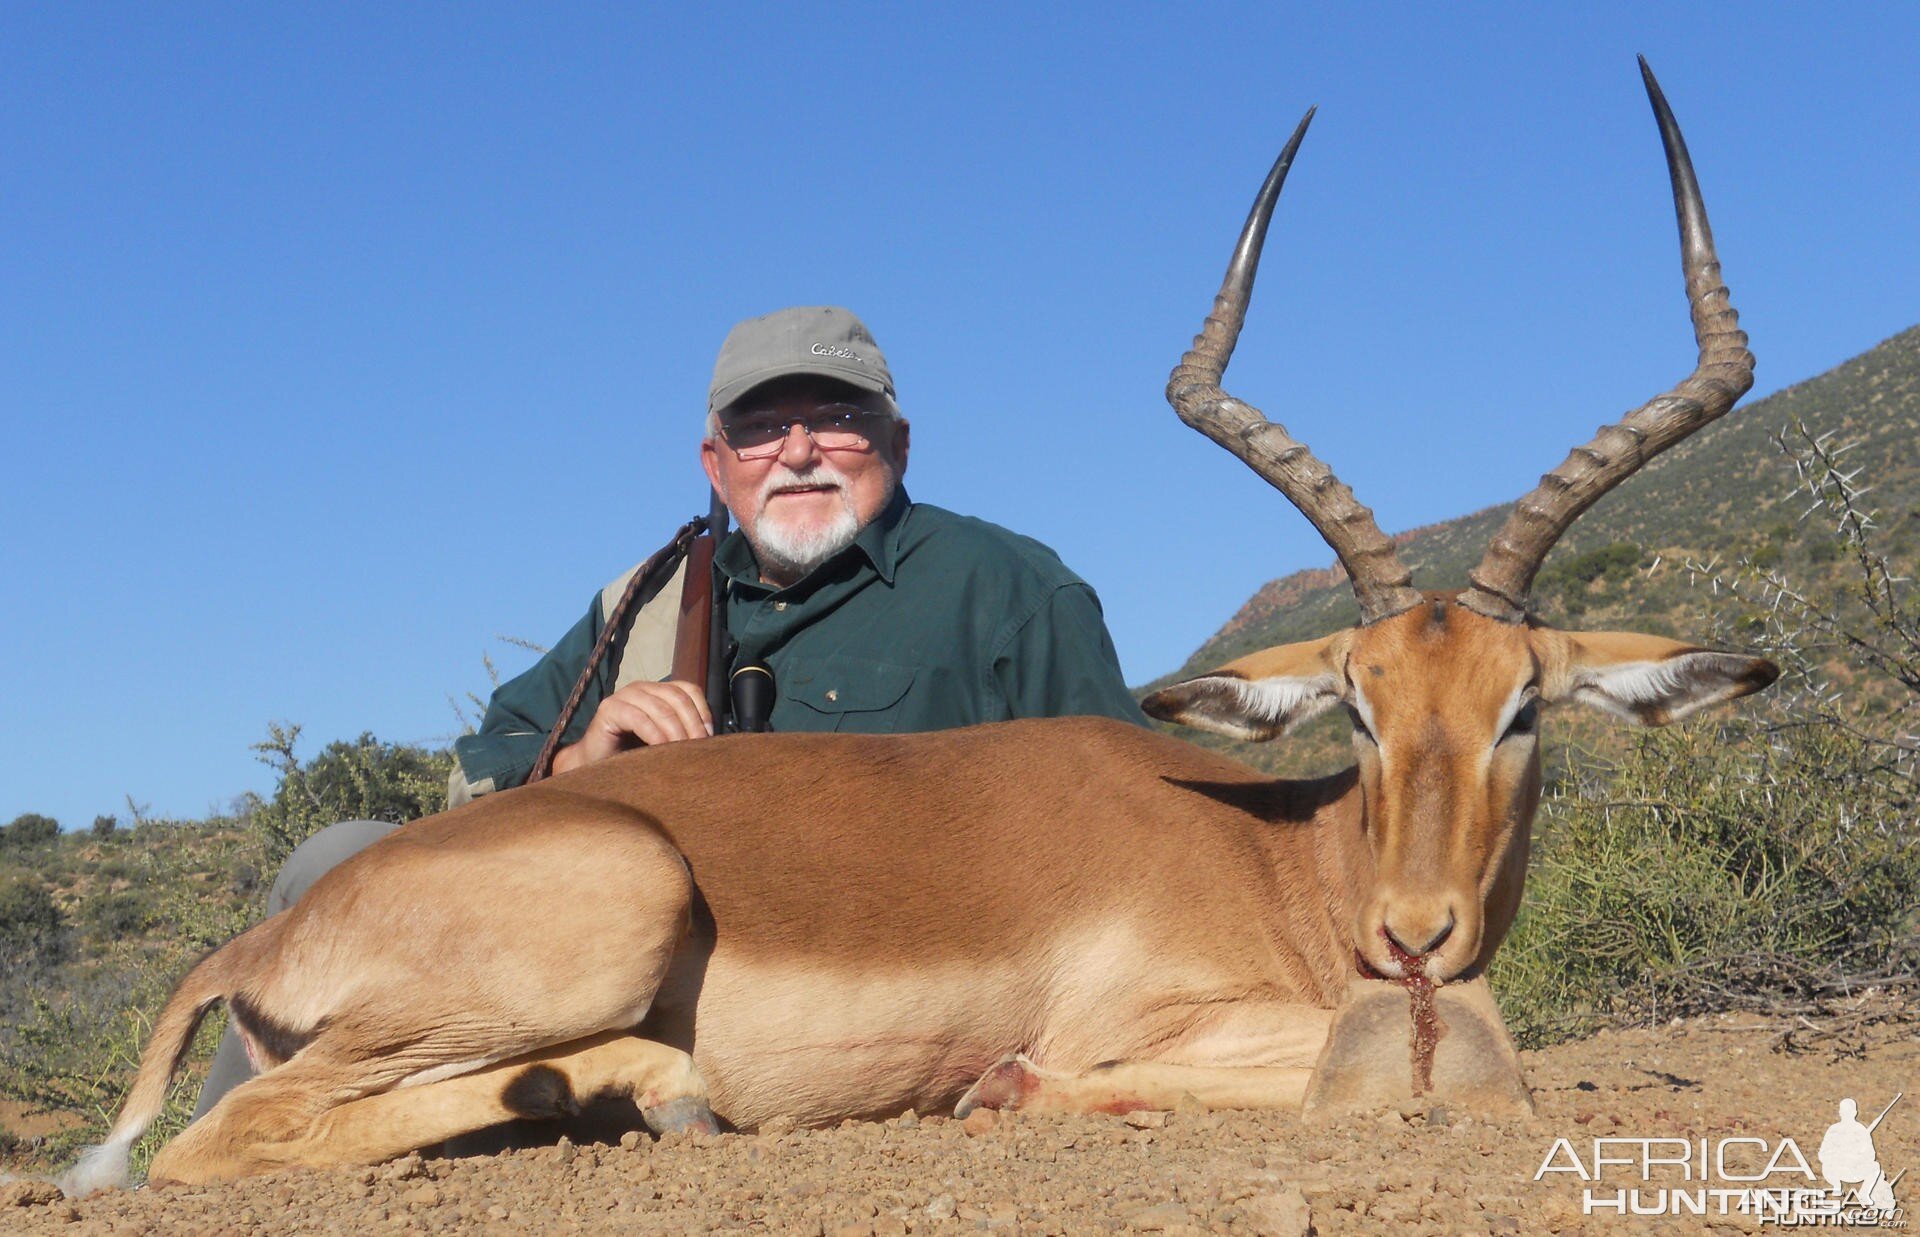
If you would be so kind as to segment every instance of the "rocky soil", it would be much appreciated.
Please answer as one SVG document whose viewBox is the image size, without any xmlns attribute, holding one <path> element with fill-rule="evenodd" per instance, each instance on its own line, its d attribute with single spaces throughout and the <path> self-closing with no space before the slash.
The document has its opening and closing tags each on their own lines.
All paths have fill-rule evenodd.
<svg viewBox="0 0 1920 1237">
<path fill-rule="evenodd" d="M 979 1113 L 964 1123 L 932 1116 L 749 1136 L 628 1138 L 624 1146 L 559 1146 L 466 1160 L 407 1159 L 370 1169 L 290 1174 L 227 1187 L 118 1192 L 70 1203 L 37 1183 L 0 1185 L 0 1231 L 33 1233 L 698 1232 L 735 1229 L 833 1235 L 965 1232 L 1469 1233 L 1753 1231 L 1750 1216 L 1662 1218 L 1582 1214 L 1583 1183 L 1572 1171 L 1535 1176 L 1560 1137 L 1591 1171 L 1594 1139 L 1639 1138 L 1765 1139 L 1766 1149 L 1735 1145 L 1728 1164 L 1756 1169 L 1789 1137 L 1811 1164 L 1841 1099 L 1853 1097 L 1867 1122 L 1902 1090 L 1908 1093 L 1872 1134 L 1881 1163 L 1893 1174 L 1920 1161 L 1920 1025 L 1889 1023 L 1789 1052 L 1776 1047 L 1792 1024 L 1732 1014 L 1652 1030 L 1618 1031 L 1524 1056 L 1540 1112 L 1530 1121 L 1485 1122 L 1440 1106 L 1374 1113 L 1316 1126 L 1286 1114 L 1196 1112 L 1065 1118 Z M 1678 1167 L 1657 1167 L 1649 1184 L 1633 1166 L 1606 1168 L 1604 1188 L 1681 1186 Z M 1899 1189 L 1920 1202 L 1920 1173 Z M 1609 1155 L 1634 1156 L 1632 1146 L 1608 1142 Z"/>
</svg>

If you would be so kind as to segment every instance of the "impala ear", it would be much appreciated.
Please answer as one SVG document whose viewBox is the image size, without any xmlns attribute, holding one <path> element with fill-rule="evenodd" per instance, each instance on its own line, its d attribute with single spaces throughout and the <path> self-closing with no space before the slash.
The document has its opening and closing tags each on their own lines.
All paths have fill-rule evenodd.
<svg viewBox="0 0 1920 1237">
<path fill-rule="evenodd" d="M 1779 676 L 1779 667 L 1764 658 L 1705 649 L 1659 637 L 1625 632 L 1542 632 L 1562 644 L 1546 662 L 1558 672 L 1549 675 L 1549 700 L 1570 699 L 1644 726 L 1664 726 L 1708 706 L 1748 695 L 1772 684 Z"/>
<path fill-rule="evenodd" d="M 1267 649 L 1230 662 L 1211 673 L 1162 688 L 1144 699 L 1141 706 L 1150 716 L 1246 740 L 1267 741 L 1325 711 L 1345 696 L 1343 665 L 1347 631 L 1323 639 Z"/>
</svg>

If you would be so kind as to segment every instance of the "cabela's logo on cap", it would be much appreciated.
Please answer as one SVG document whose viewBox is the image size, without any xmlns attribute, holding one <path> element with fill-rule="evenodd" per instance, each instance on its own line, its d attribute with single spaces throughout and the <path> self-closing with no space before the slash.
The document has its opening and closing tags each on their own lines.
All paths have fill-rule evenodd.
<svg viewBox="0 0 1920 1237">
<path fill-rule="evenodd" d="M 809 351 L 812 355 L 859 361 L 864 363 L 864 359 L 849 349 L 843 346 L 825 344 L 816 342 L 810 346 Z"/>
</svg>

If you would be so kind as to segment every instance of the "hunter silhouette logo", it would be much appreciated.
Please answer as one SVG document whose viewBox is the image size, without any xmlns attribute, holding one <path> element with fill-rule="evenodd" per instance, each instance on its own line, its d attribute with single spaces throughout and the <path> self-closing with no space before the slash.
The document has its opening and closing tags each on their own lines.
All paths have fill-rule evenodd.
<svg viewBox="0 0 1920 1237">
<path fill-rule="evenodd" d="M 1552 1174 L 1571 1174 L 1583 1182 L 1582 1211 L 1585 1215 L 1649 1216 L 1745 1215 L 1764 1225 L 1904 1228 L 1907 1221 L 1894 1192 L 1905 1172 L 1889 1175 L 1876 1151 L 1873 1135 L 1904 1096 L 1897 1093 L 1870 1123 L 1860 1122 L 1855 1098 L 1842 1098 L 1837 1105 L 1838 1120 L 1828 1126 L 1815 1154 L 1818 1174 L 1794 1138 L 1770 1139 L 1744 1134 L 1700 1138 L 1603 1136 L 1591 1140 L 1591 1155 L 1584 1159 L 1570 1138 L 1556 1138 L 1532 1178 L 1537 1183 Z"/>
<path fill-rule="evenodd" d="M 1853 1187 L 1853 1198 L 1863 1207 L 1889 1213 L 1897 1208 L 1893 1187 L 1899 1178 L 1888 1180 L 1876 1155 L 1871 1135 L 1902 1097 L 1903 1092 L 1895 1097 L 1871 1124 L 1863 1125 L 1857 1120 L 1857 1103 L 1851 1098 L 1840 1100 L 1839 1120 L 1829 1127 L 1820 1144 L 1817 1156 L 1822 1176 L 1836 1194 L 1849 1186 Z"/>
</svg>

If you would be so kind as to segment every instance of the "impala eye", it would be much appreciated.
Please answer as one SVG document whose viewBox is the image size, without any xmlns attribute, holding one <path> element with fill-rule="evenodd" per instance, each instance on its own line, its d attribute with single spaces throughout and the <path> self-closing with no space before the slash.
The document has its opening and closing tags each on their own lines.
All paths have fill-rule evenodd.
<svg viewBox="0 0 1920 1237">
<path fill-rule="evenodd" d="M 1517 736 L 1531 735 L 1536 731 L 1539 711 L 1539 703 L 1537 698 L 1528 701 L 1521 709 L 1517 711 L 1501 740 Z"/>
<path fill-rule="evenodd" d="M 1356 736 L 1368 742 L 1377 746 L 1377 741 L 1357 710 L 1348 704 L 1346 710 Z"/>
</svg>

